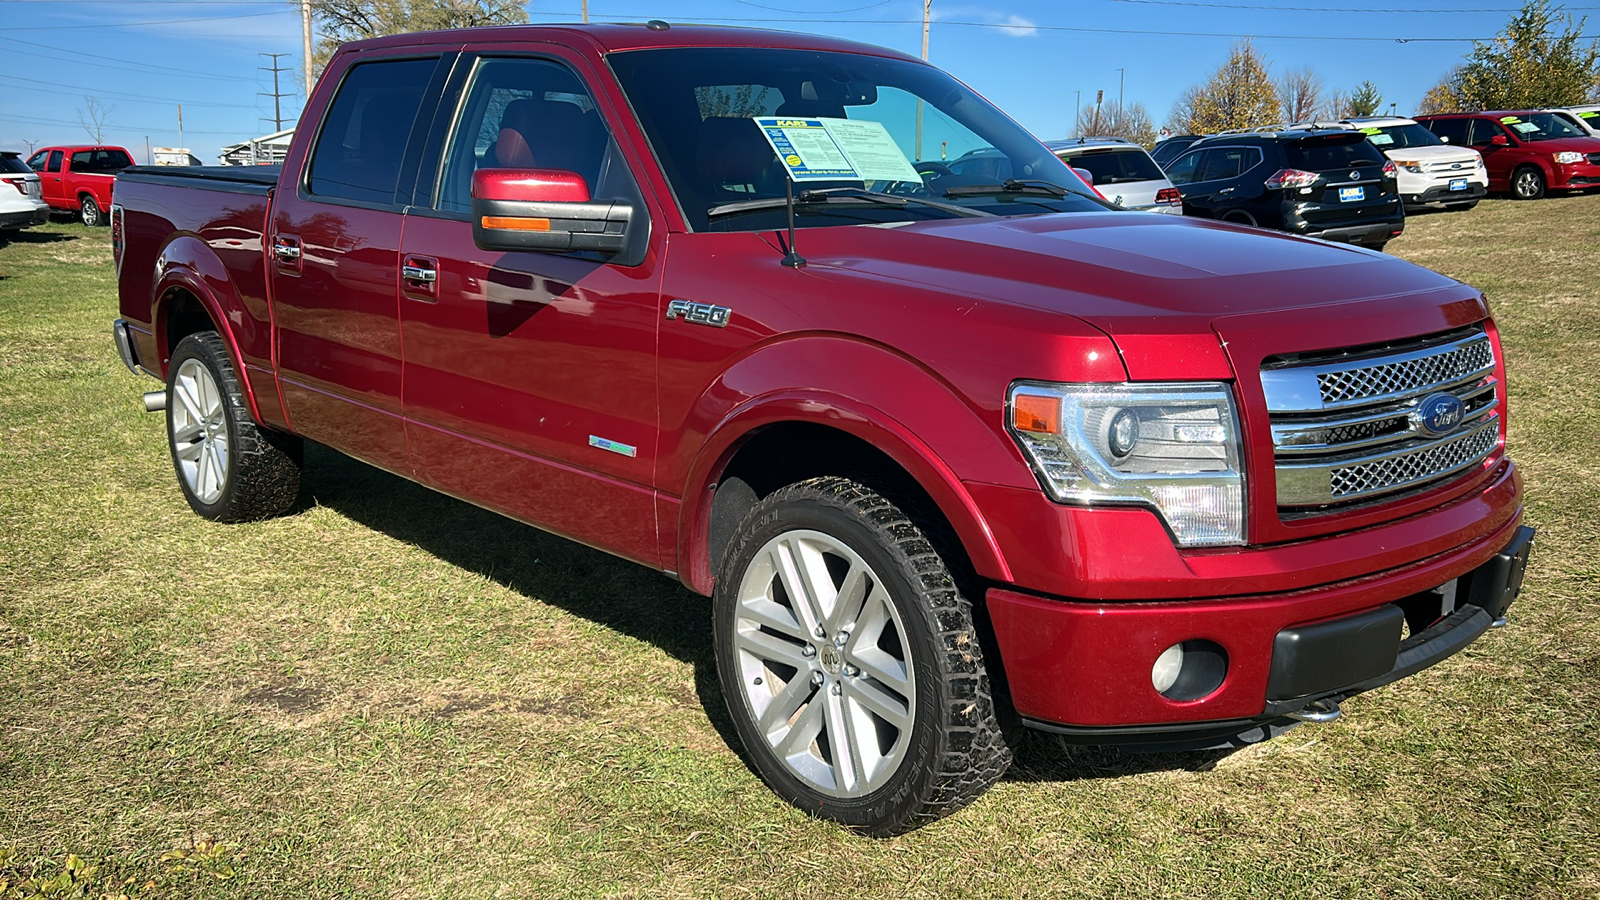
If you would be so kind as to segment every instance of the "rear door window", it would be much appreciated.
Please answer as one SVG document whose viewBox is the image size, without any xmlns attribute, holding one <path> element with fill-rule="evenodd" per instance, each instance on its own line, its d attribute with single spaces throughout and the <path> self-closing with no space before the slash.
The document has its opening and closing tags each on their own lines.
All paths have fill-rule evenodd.
<svg viewBox="0 0 1600 900">
<path fill-rule="evenodd" d="M 1500 125 L 1487 119 L 1471 119 L 1470 146 L 1489 146 L 1496 135 L 1506 135 L 1507 133 Z"/>
<path fill-rule="evenodd" d="M 399 177 L 410 137 L 438 61 L 433 57 L 364 63 L 351 68 L 340 85 L 312 149 L 306 184 L 307 193 L 325 198 L 391 205 L 409 200 L 411 185 L 406 186 L 404 201 L 399 198 Z"/>
<path fill-rule="evenodd" d="M 57 173 L 61 171 L 64 157 L 64 151 L 58 150 L 51 150 L 46 167 L 46 171 L 52 173 Z"/>
<path fill-rule="evenodd" d="M 1193 151 L 1177 159 L 1172 165 L 1167 168 L 1167 177 L 1175 185 L 1188 184 L 1194 182 L 1199 171 L 1199 163 L 1205 151 Z"/>
<path fill-rule="evenodd" d="M 1468 119 L 1439 119 L 1425 123 L 1427 128 L 1436 136 L 1448 144 L 1459 146 L 1470 146 L 1469 131 L 1472 120 Z"/>
<path fill-rule="evenodd" d="M 81 174 L 113 174 L 132 165 L 132 161 L 123 150 L 112 148 L 97 149 L 76 151 L 72 154 L 71 171 Z"/>
<path fill-rule="evenodd" d="M 1247 147 L 1221 147 L 1204 151 L 1204 157 L 1200 164 L 1197 180 L 1206 182 L 1225 180 L 1235 178 L 1254 166 L 1259 160 L 1260 155 L 1258 149 Z"/>
<path fill-rule="evenodd" d="M 1290 168 L 1316 172 L 1382 164 L 1385 160 L 1380 151 L 1365 139 L 1365 135 L 1358 132 L 1351 132 L 1347 134 L 1314 137 L 1286 142 L 1284 149 L 1287 163 Z"/>
</svg>

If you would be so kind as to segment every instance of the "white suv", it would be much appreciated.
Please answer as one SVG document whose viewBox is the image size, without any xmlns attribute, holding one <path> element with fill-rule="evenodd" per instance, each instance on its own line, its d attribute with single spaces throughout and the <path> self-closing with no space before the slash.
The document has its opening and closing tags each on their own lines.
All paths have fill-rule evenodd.
<svg viewBox="0 0 1600 900">
<path fill-rule="evenodd" d="M 1600 137 L 1600 105 L 1592 104 L 1588 105 L 1549 109 L 1544 111 L 1556 113 L 1575 125 L 1587 135 L 1593 137 Z"/>
<path fill-rule="evenodd" d="M 1409 118 L 1374 116 L 1343 119 L 1340 124 L 1360 130 L 1368 136 L 1368 140 L 1397 165 L 1397 189 L 1408 211 L 1438 202 L 1450 209 L 1471 209 L 1487 192 L 1488 174 L 1481 155 L 1471 148 L 1453 146 L 1442 141 L 1424 126 Z"/>
<path fill-rule="evenodd" d="M 1075 170 L 1087 170 L 1092 176 L 1092 185 L 1106 200 L 1127 209 L 1182 215 L 1182 201 L 1180 193 L 1143 147 L 1121 138 L 1089 138 L 1046 142 L 1046 147 Z"/>
<path fill-rule="evenodd" d="M 15 231 L 30 225 L 42 224 L 48 220 L 49 208 L 41 198 L 41 182 L 39 176 L 20 159 L 17 152 L 5 151 L 0 153 L 0 241 L 7 240 Z"/>
</svg>

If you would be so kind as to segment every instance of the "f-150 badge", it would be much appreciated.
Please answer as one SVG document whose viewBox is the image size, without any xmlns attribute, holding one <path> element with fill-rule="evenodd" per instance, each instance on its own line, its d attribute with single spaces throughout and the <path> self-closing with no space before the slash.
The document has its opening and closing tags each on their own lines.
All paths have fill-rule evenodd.
<svg viewBox="0 0 1600 900">
<path fill-rule="evenodd" d="M 728 325 L 731 315 L 731 308 L 678 299 L 669 301 L 665 318 L 671 320 L 681 317 L 688 322 L 722 328 Z"/>
</svg>

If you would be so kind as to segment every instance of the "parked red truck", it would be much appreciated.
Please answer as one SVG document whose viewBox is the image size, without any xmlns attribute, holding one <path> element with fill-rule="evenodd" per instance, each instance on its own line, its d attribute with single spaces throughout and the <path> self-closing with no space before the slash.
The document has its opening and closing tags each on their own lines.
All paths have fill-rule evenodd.
<svg viewBox="0 0 1600 900">
<path fill-rule="evenodd" d="M 39 174 L 44 200 L 52 209 L 76 213 L 84 224 L 92 227 L 107 224 L 106 211 L 112 207 L 114 181 L 117 173 L 133 165 L 133 160 L 125 148 L 95 145 L 69 145 L 42 148 L 28 158 L 28 165 Z"/>
<path fill-rule="evenodd" d="M 1007 726 L 1020 723 L 1077 741 L 1154 748 L 1240 746 L 1339 713 L 1339 701 L 1436 664 L 1500 622 L 1519 589 L 1534 532 L 1522 523 L 1522 479 L 1505 453 L 1505 371 L 1497 330 L 1479 290 L 1378 253 L 1210 222 L 1118 210 L 1097 199 L 1036 139 L 944 72 L 892 51 L 815 36 L 653 24 L 515 28 L 398 36 L 344 45 L 315 89 L 282 169 L 133 169 L 120 176 L 112 224 L 122 312 L 113 332 L 126 365 L 166 381 L 145 403 L 165 411 L 178 484 L 197 513 L 226 522 L 281 513 L 296 500 L 303 437 L 517 519 L 666 572 L 714 600 L 714 641 L 723 693 L 753 765 L 774 790 L 807 811 L 879 835 L 907 830 L 971 802 L 1008 767 Z M 777 156 L 768 135 L 793 127 L 848 132 L 861 171 L 915 171 L 903 177 L 788 182 L 801 151 Z M 935 151 L 992 154 L 995 171 L 952 172 Z"/>
</svg>

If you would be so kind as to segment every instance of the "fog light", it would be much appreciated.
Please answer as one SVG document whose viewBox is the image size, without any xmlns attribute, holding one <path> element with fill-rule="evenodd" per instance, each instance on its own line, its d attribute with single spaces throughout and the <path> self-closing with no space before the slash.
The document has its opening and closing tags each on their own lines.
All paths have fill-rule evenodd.
<svg viewBox="0 0 1600 900">
<path fill-rule="evenodd" d="M 1164 694 L 1175 684 L 1181 671 L 1184 658 L 1183 646 L 1180 642 L 1166 649 L 1156 660 L 1152 669 L 1152 683 L 1156 691 Z"/>
</svg>

